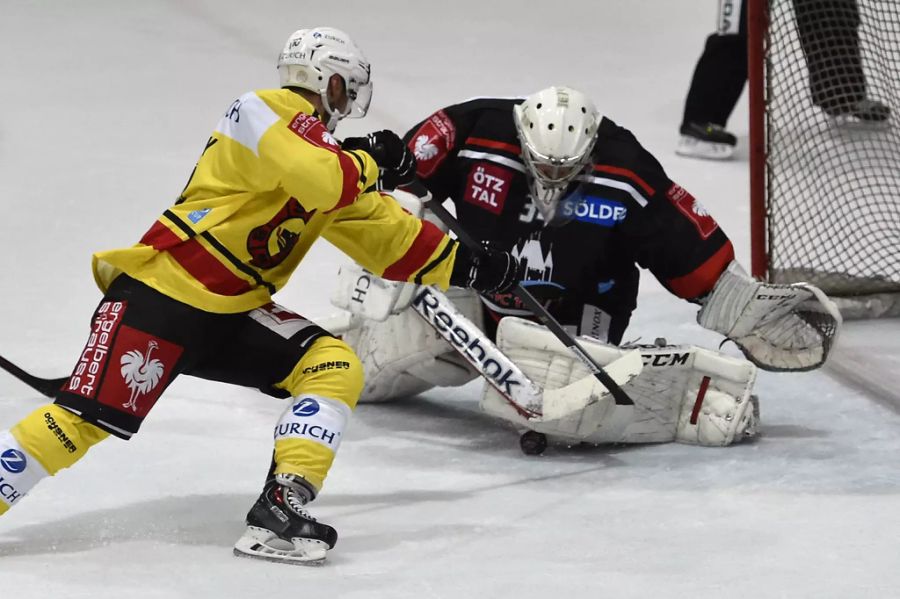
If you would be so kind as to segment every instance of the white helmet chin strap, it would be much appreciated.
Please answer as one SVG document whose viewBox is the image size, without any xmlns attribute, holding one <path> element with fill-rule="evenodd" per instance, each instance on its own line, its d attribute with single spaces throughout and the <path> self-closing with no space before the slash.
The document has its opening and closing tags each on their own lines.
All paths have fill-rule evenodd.
<svg viewBox="0 0 900 599">
<path fill-rule="evenodd" d="M 347 112 L 342 112 L 336 109 L 331 106 L 327 96 L 327 86 L 320 94 L 322 105 L 325 112 L 325 125 L 330 133 L 334 133 L 339 122 L 347 116 Z"/>
</svg>

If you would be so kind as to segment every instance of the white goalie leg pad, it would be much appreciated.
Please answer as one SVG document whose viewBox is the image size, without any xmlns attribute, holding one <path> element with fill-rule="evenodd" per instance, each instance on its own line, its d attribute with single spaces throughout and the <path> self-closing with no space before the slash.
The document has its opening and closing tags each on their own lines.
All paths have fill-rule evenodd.
<svg viewBox="0 0 900 599">
<path fill-rule="evenodd" d="M 376 402 L 414 395 L 436 386 L 457 386 L 467 383 L 478 375 L 458 355 L 454 349 L 430 326 L 412 310 L 408 309 L 383 321 L 365 320 L 356 328 L 352 329 L 343 335 L 343 340 L 351 346 L 362 361 L 365 374 L 365 385 L 360 402 Z M 481 324 L 482 312 L 481 304 L 475 294 L 467 290 L 452 288 L 446 294 L 460 311 L 477 324 Z"/>
<path fill-rule="evenodd" d="M 723 334 L 736 343 L 750 360 L 763 369 L 775 371 L 812 370 L 824 364 L 840 330 L 842 318 L 835 304 L 820 289 L 805 283 L 786 285 L 760 283 L 746 274 L 737 262 L 732 262 L 720 278 L 698 314 L 697 320 L 702 326 Z"/>
<path fill-rule="evenodd" d="M 331 304 L 355 317 L 360 317 L 368 320 L 383 321 L 393 314 L 398 314 L 408 307 L 417 285 L 383 279 L 366 270 L 356 263 L 341 265 L 338 272 L 336 287 L 330 299 Z"/>
<path fill-rule="evenodd" d="M 758 369 L 751 362 L 703 348 L 684 346 L 690 349 L 689 368 L 685 365 L 681 374 L 676 366 L 669 372 L 661 373 L 661 378 L 677 379 L 679 373 L 684 381 L 675 440 L 684 443 L 706 446 L 726 446 L 754 436 L 758 433 L 758 412 L 755 408 L 752 390 Z M 660 356 L 657 350 L 649 350 L 648 355 Z M 645 368 L 645 372 L 652 374 L 655 370 Z"/>
<path fill-rule="evenodd" d="M 638 376 L 623 386 L 623 390 L 635 401 L 631 422 L 624 428 L 610 425 L 617 407 L 611 399 L 589 407 L 581 414 L 555 421 L 537 422 L 527 420 L 514 411 L 493 388 L 486 387 L 481 406 L 486 412 L 525 428 L 542 432 L 563 442 L 621 443 L 648 443 L 677 441 L 699 445 L 718 446 L 727 445 L 755 434 L 757 426 L 750 399 L 757 368 L 748 361 L 698 347 L 686 346 L 640 347 L 644 368 Z M 550 389 L 561 387 L 588 374 L 587 367 L 567 353 L 547 350 L 546 337 L 553 335 L 539 324 L 509 316 L 501 321 L 498 331 L 498 345 L 536 383 Z M 620 357 L 633 348 L 618 348 L 589 337 L 578 337 L 582 347 L 602 366 Z"/>
<path fill-rule="evenodd" d="M 386 280 L 353 263 L 339 267 L 336 287 L 330 299 L 332 305 L 355 316 L 380 322 L 386 320 L 389 316 L 400 313 L 408 307 L 417 288 L 415 284 Z M 424 210 L 422 201 L 414 195 L 400 190 L 393 190 L 384 201 L 396 200 L 405 210 L 416 216 L 421 218 Z M 424 217 L 446 233 L 448 228 L 434 217 Z"/>
<path fill-rule="evenodd" d="M 497 332 L 496 343 L 500 350 L 522 370 L 529 379 L 544 389 L 559 389 L 591 375 L 586 365 L 574 356 L 569 349 L 563 347 L 552 333 L 544 327 L 534 322 L 514 317 L 506 317 L 500 321 Z M 517 412 L 502 395 L 490 386 L 485 386 L 480 406 L 487 413 L 517 425 L 568 441 L 579 442 L 598 431 L 606 423 L 620 435 L 622 427 L 617 423 L 613 426 L 614 419 L 613 412 L 617 407 L 612 396 L 607 396 L 600 401 L 587 406 L 584 410 L 556 420 L 537 420 L 527 419 Z M 612 346 L 602 343 L 592 338 L 578 337 L 581 347 L 602 367 L 627 353 Z"/>
</svg>

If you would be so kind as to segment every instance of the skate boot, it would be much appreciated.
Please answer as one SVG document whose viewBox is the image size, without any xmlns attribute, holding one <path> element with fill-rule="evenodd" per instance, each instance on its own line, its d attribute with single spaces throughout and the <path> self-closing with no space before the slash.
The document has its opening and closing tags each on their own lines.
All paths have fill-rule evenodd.
<svg viewBox="0 0 900 599">
<path fill-rule="evenodd" d="M 865 123 L 882 124 L 890 118 L 891 108 L 879 101 L 866 98 L 856 101 L 850 102 L 832 102 L 821 106 L 824 111 L 830 116 L 836 119 L 839 124 Z"/>
<path fill-rule="evenodd" d="M 306 565 L 319 565 L 324 562 L 327 551 L 334 547 L 337 540 L 337 531 L 330 526 L 318 522 L 302 508 L 315 495 L 301 477 L 288 474 L 279 474 L 267 481 L 262 493 L 247 515 L 247 529 L 234 546 L 234 554 L 240 557 L 248 557 L 286 563 Z"/>
<path fill-rule="evenodd" d="M 682 125 L 680 129 L 681 137 L 675 153 L 682 156 L 716 160 L 730 159 L 733 155 L 737 141 L 736 137 L 719 125 L 711 123 L 698 123 L 690 122 Z"/>
</svg>

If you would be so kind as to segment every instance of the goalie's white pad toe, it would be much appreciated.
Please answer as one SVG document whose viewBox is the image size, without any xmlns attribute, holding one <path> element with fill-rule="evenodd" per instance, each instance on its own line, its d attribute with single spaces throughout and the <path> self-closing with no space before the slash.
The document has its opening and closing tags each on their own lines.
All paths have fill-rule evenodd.
<svg viewBox="0 0 900 599">
<path fill-rule="evenodd" d="M 283 540 L 270 531 L 263 528 L 248 526 L 244 533 L 234 545 L 234 554 L 239 557 L 245 557 L 298 565 L 320 565 L 324 563 L 329 547 L 324 541 L 302 538 L 295 538 L 290 542 Z"/>
</svg>

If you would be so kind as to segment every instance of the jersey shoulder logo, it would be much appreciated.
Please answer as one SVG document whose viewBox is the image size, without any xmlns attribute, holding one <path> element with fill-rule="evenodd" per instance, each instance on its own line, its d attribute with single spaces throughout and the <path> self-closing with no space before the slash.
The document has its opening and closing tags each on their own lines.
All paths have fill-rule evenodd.
<svg viewBox="0 0 900 599">
<path fill-rule="evenodd" d="M 434 143 L 432 143 L 428 135 L 423 134 L 416 137 L 414 148 L 414 154 L 417 160 L 424 161 L 429 160 L 437 155 L 438 149 Z"/>
<path fill-rule="evenodd" d="M 438 111 L 427 119 L 417 130 L 409 144 L 410 148 L 417 158 L 417 174 L 422 177 L 430 177 L 454 147 L 456 136 L 456 128 L 451 119 L 442 111 Z"/>
<path fill-rule="evenodd" d="M 677 184 L 673 184 L 667 193 L 667 197 L 680 212 L 689 220 L 693 223 L 701 237 L 706 240 L 718 227 L 717 223 L 702 204 L 695 199 L 689 192 Z"/>
<path fill-rule="evenodd" d="M 334 151 L 338 151 L 340 147 L 336 140 L 330 133 L 320 119 L 312 115 L 302 112 L 298 112 L 291 120 L 288 125 L 289 129 L 298 136 L 317 147 Z"/>
</svg>

